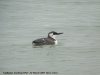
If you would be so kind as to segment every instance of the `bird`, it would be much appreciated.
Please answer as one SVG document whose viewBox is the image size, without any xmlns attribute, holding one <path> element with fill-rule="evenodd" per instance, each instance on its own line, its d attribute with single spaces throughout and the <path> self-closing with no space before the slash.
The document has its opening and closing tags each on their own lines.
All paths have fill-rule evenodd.
<svg viewBox="0 0 100 75">
<path fill-rule="evenodd" d="M 47 37 L 45 38 L 40 38 L 33 41 L 32 42 L 33 47 L 34 46 L 38 46 L 49 45 L 57 45 L 58 43 L 57 39 L 56 41 L 56 36 L 64 33 L 59 33 L 54 31 L 50 31 L 52 32 L 49 32 Z"/>
</svg>

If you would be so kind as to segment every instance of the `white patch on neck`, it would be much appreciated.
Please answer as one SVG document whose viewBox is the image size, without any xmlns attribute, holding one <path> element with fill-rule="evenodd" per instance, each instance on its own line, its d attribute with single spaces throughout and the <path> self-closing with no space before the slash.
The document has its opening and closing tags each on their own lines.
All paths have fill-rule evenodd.
<svg viewBox="0 0 100 75">
<path fill-rule="evenodd" d="M 54 34 L 53 33 L 49 34 L 50 37 L 54 39 L 56 39 L 56 35 L 52 35 Z"/>
<path fill-rule="evenodd" d="M 55 45 L 59 44 L 58 43 L 57 39 L 56 41 L 55 39 Z"/>
</svg>

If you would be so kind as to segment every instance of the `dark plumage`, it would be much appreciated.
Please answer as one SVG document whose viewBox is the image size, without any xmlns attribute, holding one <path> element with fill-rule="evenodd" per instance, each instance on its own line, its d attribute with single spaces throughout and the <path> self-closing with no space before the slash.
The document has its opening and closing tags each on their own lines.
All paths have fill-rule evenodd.
<svg viewBox="0 0 100 75">
<path fill-rule="evenodd" d="M 41 38 L 36 40 L 35 40 L 31 43 L 35 43 L 35 45 L 51 45 L 55 44 L 54 39 L 50 38 Z"/>
</svg>

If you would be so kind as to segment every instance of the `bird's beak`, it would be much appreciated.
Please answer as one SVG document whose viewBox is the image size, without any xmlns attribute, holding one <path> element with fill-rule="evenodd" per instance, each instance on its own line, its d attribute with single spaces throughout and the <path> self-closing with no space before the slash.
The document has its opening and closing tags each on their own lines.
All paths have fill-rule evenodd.
<svg viewBox="0 0 100 75">
<path fill-rule="evenodd" d="M 64 34 L 62 33 L 57 33 L 57 35 Z"/>
</svg>

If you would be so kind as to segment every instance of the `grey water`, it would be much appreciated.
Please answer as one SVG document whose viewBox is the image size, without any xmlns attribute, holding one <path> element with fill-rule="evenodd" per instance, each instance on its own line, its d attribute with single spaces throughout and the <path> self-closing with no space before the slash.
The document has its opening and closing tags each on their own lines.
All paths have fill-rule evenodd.
<svg viewBox="0 0 100 75">
<path fill-rule="evenodd" d="M 5 75 L 3 72 L 56 72 L 58 73 L 54 75 L 100 75 L 100 1 L 98 0 L 0 0 L 0 75 Z M 53 47 L 47 46 L 40 48 L 32 48 L 32 41 L 38 38 L 45 37 L 47 37 L 48 32 L 49 32 L 52 31 L 63 32 L 64 34 L 57 37 L 58 41 L 58 45 L 57 45 Z M 6 74 L 6 75 L 10 75 L 11 74 Z"/>
</svg>

